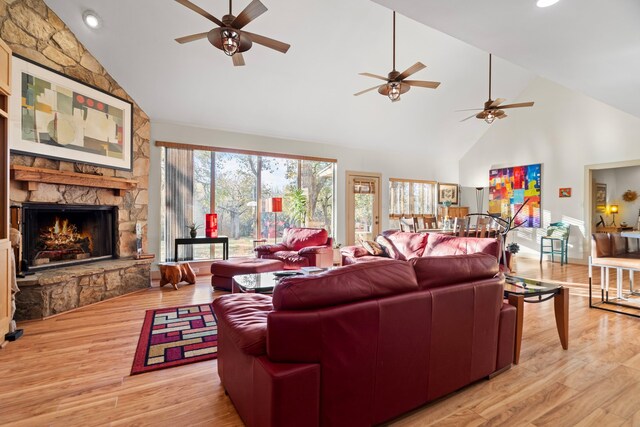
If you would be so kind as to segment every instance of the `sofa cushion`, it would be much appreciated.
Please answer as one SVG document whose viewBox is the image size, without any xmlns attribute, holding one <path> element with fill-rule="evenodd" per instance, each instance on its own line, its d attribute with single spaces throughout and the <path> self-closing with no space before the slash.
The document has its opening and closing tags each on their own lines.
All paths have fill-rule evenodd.
<svg viewBox="0 0 640 427">
<path fill-rule="evenodd" d="M 414 268 L 418 283 L 419 289 L 429 289 L 459 283 L 476 281 L 494 277 L 499 272 L 499 268 L 497 260 L 494 256 L 482 253 L 467 255 L 426 256 L 428 257 L 415 258 L 409 261 Z"/>
<path fill-rule="evenodd" d="M 300 255 L 297 251 L 280 251 L 272 254 L 263 255 L 263 259 L 274 259 L 282 261 L 285 269 L 300 269 L 298 268 L 309 266 L 309 259 L 305 257 Z"/>
<path fill-rule="evenodd" d="M 422 256 L 434 256 L 457 255 L 479 253 L 484 253 L 495 256 L 499 260 L 501 247 L 500 243 L 497 239 L 491 238 L 478 238 L 458 237 L 432 233 L 428 235 L 426 247 Z"/>
<path fill-rule="evenodd" d="M 384 235 L 378 235 L 375 240 L 381 247 L 384 251 L 385 256 L 393 259 L 400 260 L 405 260 L 404 256 L 396 249 L 394 244 Z"/>
<path fill-rule="evenodd" d="M 273 302 L 275 310 L 304 310 L 324 307 L 415 291 L 418 287 L 413 267 L 406 262 L 380 258 L 380 262 L 370 263 L 360 263 L 338 268 L 316 275 L 290 277 L 283 279 L 274 290 L 273 297 Z"/>
<path fill-rule="evenodd" d="M 427 242 L 427 234 L 422 233 L 404 232 L 397 231 L 390 233 L 385 233 L 384 236 L 393 244 L 395 248 L 405 259 L 409 259 L 422 256 Z"/>
<path fill-rule="evenodd" d="M 219 323 L 224 323 L 226 332 L 237 347 L 247 354 L 257 356 L 266 354 L 267 316 L 273 309 L 270 296 L 259 294 L 230 294 L 216 299 L 213 303 L 214 312 Z"/>
<path fill-rule="evenodd" d="M 319 246 L 327 244 L 328 234 L 325 229 L 305 228 L 286 228 L 283 233 L 282 243 L 292 250 L 298 251 L 303 248 L 309 246 Z"/>
</svg>

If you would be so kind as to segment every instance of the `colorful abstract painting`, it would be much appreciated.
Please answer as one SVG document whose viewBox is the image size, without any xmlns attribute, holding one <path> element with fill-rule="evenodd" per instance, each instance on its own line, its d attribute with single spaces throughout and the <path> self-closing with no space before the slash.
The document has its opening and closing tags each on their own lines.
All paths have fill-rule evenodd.
<svg viewBox="0 0 640 427">
<path fill-rule="evenodd" d="M 55 72 L 17 57 L 13 57 L 13 84 L 11 102 L 12 132 L 11 139 L 11 147 L 13 151 L 59 159 L 86 163 L 118 169 L 131 169 L 131 103 L 117 98 L 68 78 Z"/>
<path fill-rule="evenodd" d="M 541 163 L 532 165 L 495 169 L 490 170 L 489 209 L 489 213 L 498 214 L 505 218 L 512 217 L 522 206 L 527 199 L 529 200 L 516 217 L 516 224 L 522 223 L 523 227 L 539 228 L 541 224 Z"/>
</svg>

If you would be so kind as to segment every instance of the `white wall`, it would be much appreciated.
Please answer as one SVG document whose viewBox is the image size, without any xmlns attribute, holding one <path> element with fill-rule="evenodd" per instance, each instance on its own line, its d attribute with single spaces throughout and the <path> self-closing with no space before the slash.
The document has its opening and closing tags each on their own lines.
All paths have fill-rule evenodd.
<svg viewBox="0 0 640 427">
<path fill-rule="evenodd" d="M 210 146 L 223 147 L 331 158 L 337 159 L 337 178 L 336 211 L 337 215 L 336 236 L 338 242 L 345 243 L 345 171 L 377 172 L 382 174 L 382 229 L 388 228 L 388 178 L 405 178 L 457 182 L 458 166 L 456 161 L 443 161 L 436 156 L 403 150 L 402 141 L 389 141 L 389 150 L 381 151 L 361 150 L 332 145 L 237 133 L 162 122 L 152 121 L 151 130 L 151 146 L 149 196 L 149 251 L 160 254 L 160 181 L 160 148 L 155 146 L 155 141 L 163 141 Z M 425 153 L 427 153 L 427 145 L 425 141 Z"/>
<path fill-rule="evenodd" d="M 542 78 L 537 78 L 524 90 L 517 101 L 535 101 L 535 106 L 529 109 L 509 110 L 507 119 L 496 121 L 487 132 L 460 160 L 460 183 L 464 186 L 476 186 L 480 182 L 487 182 L 490 168 L 542 163 L 542 194 L 543 226 L 561 219 L 574 225 L 571 231 L 569 258 L 584 261 L 588 255 L 588 241 L 585 236 L 590 232 L 590 196 L 585 172 L 586 166 L 614 162 L 623 162 L 640 158 L 640 119 Z M 522 245 L 524 255 L 538 256 L 540 230 L 522 229 L 517 232 L 516 240 Z M 574 190 L 571 198 L 558 198 L 559 187 L 570 187 Z"/>
</svg>

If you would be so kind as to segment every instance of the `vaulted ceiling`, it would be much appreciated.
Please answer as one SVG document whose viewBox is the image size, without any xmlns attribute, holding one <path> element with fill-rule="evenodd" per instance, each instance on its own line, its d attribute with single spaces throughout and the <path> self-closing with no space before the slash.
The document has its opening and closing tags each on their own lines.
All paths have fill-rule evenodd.
<svg viewBox="0 0 640 427">
<path fill-rule="evenodd" d="M 377 81 L 357 75 L 362 71 L 385 75 L 391 70 L 391 10 L 368 0 L 262 0 L 270 10 L 246 27 L 250 31 L 290 43 L 292 47 L 286 55 L 256 45 L 245 55 L 246 67 L 233 67 L 229 58 L 204 40 L 182 45 L 175 43 L 174 38 L 211 29 L 213 24 L 173 0 L 46 0 L 47 4 L 56 12 L 112 75 L 153 119 L 292 139 L 383 150 L 400 149 L 421 155 L 437 153 L 457 160 L 485 132 L 487 124 L 476 120 L 460 123 L 465 114 L 454 110 L 481 106 L 487 96 L 487 54 L 479 49 L 403 16 L 397 20 L 397 68 L 401 70 L 421 60 L 428 68 L 413 75 L 415 79 L 442 81 L 438 90 L 414 88 L 394 104 L 374 91 L 355 98 L 354 93 L 374 85 Z M 494 62 L 494 95 L 514 100 L 536 74 L 495 57 Z M 221 19 L 227 8 L 227 0 L 192 0 Z M 82 21 L 82 12 L 88 9 L 96 11 L 104 21 L 100 30 L 89 30 Z M 233 11 L 242 10 L 250 0 L 236 0 Z"/>
<path fill-rule="evenodd" d="M 440 0 L 374 0 L 429 26 L 486 51 L 490 51 L 511 62 L 567 87 L 585 94 L 640 118 L 640 0 L 563 0 L 547 8 L 536 8 L 536 0 L 493 0 L 489 1 L 467 0 L 444 1 Z"/>
</svg>

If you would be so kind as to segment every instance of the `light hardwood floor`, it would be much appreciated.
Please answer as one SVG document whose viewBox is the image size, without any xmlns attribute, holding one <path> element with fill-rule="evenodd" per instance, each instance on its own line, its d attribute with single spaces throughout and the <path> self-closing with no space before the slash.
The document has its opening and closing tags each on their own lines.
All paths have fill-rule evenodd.
<svg viewBox="0 0 640 427">
<path fill-rule="evenodd" d="M 174 426 L 234 426 L 242 424 L 219 382 L 215 361 L 202 362 L 129 377 L 133 357 L 145 309 L 209 302 L 218 294 L 212 294 L 208 277 L 202 277 L 195 286 L 181 285 L 179 290 L 153 288 L 43 321 L 23 323 L 24 337 L 0 351 L 0 364 L 3 374 L 0 380 L 0 425 L 47 426 L 137 425 Z M 489 381 L 481 381 L 445 398 L 419 409 L 394 422 L 397 426 L 456 425 L 543 425 L 558 426 L 581 425 L 640 425 L 640 319 L 589 309 L 585 295 L 587 279 L 587 266 L 546 264 L 541 269 L 537 261 L 521 259 L 518 264 L 519 276 L 542 277 L 568 283 L 571 288 L 569 351 L 563 351 L 556 332 L 552 303 L 526 304 L 521 361 L 519 365 Z"/>
</svg>

